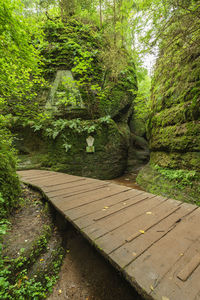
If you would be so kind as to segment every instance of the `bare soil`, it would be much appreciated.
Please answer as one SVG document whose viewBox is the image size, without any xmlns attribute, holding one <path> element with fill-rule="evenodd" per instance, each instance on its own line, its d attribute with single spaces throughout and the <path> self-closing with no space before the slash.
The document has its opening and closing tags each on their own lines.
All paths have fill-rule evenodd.
<svg viewBox="0 0 200 300">
<path fill-rule="evenodd" d="M 20 253 L 20 250 L 26 248 L 31 247 L 32 243 L 34 242 L 36 238 L 40 236 L 42 227 L 45 225 L 51 225 L 51 219 L 49 215 L 43 211 L 42 197 L 40 193 L 33 191 L 24 185 L 22 185 L 22 192 L 21 199 L 19 199 L 20 204 L 18 209 L 15 210 L 11 216 L 9 221 L 12 224 L 9 230 L 4 239 L 3 248 L 3 254 L 7 256 L 11 259 L 12 258 L 17 258 Z"/>
<path fill-rule="evenodd" d="M 143 300 L 130 285 L 126 281 L 84 238 L 71 227 L 66 231 L 67 239 L 67 245 L 66 254 L 59 276 L 60 278 L 55 286 L 52 295 L 47 299 L 52 300 L 62 299 L 77 300 Z"/>
</svg>

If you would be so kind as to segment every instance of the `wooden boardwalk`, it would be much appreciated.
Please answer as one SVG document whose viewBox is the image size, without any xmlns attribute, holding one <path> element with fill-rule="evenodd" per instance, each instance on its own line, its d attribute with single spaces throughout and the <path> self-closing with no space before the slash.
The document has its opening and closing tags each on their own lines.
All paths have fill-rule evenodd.
<svg viewBox="0 0 200 300">
<path fill-rule="evenodd" d="M 180 202 L 108 182 L 47 171 L 29 170 L 18 172 L 24 182 L 38 187 L 43 191 L 55 208 L 63 214 L 67 220 L 73 224 L 116 268 L 120 270 L 131 284 L 147 299 L 172 300 L 200 300 L 200 208 L 193 205 Z"/>
</svg>

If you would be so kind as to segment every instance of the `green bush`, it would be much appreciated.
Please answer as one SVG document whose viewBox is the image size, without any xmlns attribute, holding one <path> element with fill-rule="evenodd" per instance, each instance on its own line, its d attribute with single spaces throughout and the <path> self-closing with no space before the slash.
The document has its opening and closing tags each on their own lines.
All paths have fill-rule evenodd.
<svg viewBox="0 0 200 300">
<path fill-rule="evenodd" d="M 0 128 L 0 217 L 4 216 L 15 206 L 19 196 L 20 190 L 19 179 L 16 173 L 16 160 L 15 151 L 12 147 L 12 139 L 10 134 L 7 130 Z"/>
</svg>

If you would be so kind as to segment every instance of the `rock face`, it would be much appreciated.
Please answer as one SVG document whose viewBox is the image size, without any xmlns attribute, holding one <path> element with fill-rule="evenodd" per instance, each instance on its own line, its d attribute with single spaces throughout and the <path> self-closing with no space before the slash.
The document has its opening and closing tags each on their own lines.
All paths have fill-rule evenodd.
<svg viewBox="0 0 200 300">
<path fill-rule="evenodd" d="M 43 73 L 50 86 L 49 90 L 42 91 L 38 98 L 42 97 L 42 101 L 47 103 L 44 106 L 44 112 L 48 114 L 48 118 L 33 128 L 29 127 L 19 129 L 17 134 L 21 137 L 26 131 L 30 131 L 31 140 L 24 136 L 22 145 L 18 147 L 23 155 L 19 168 L 41 167 L 48 168 L 72 174 L 103 179 L 110 179 L 120 176 L 125 171 L 127 164 L 128 151 L 130 140 L 130 130 L 128 126 L 128 121 L 133 109 L 132 105 L 137 87 L 137 83 L 134 64 L 125 50 L 118 49 L 114 56 L 110 58 L 110 46 L 105 43 L 97 28 L 84 24 L 71 18 L 66 24 L 47 22 L 45 29 L 46 37 L 46 43 L 42 51 L 44 62 L 44 68 Z M 86 140 L 90 134 L 94 139 L 94 152 L 86 149 L 87 145 Z M 34 146 L 38 140 L 38 136 L 41 141 L 36 152 Z M 120 63 L 114 57 L 120 58 Z"/>
<path fill-rule="evenodd" d="M 104 179 L 111 179 L 120 176 L 125 170 L 127 166 L 127 157 L 129 145 L 130 131 L 128 125 L 121 123 L 116 124 L 112 119 L 104 120 L 104 119 L 88 121 L 89 120 L 64 120 L 58 119 L 58 122 L 63 122 L 59 130 L 57 125 L 58 134 L 54 137 L 55 127 L 50 123 L 46 129 L 46 132 L 43 128 L 34 134 L 32 133 L 33 129 L 29 127 L 18 129 L 18 136 L 22 136 L 25 131 L 27 136 L 27 137 L 21 145 L 15 145 L 21 151 L 19 169 L 42 168 L 51 168 L 54 170 L 64 172 L 75 175 Z M 90 135 L 94 138 L 94 149 L 88 148 L 87 140 Z M 77 130 L 70 128 L 73 123 Z"/>
<path fill-rule="evenodd" d="M 67 110 L 79 108 L 78 109 L 84 108 L 84 107 L 78 87 L 77 87 L 71 71 L 69 70 L 57 70 L 55 78 L 51 85 L 50 92 L 45 106 L 46 110 L 53 112 L 57 112 L 59 110 L 59 106 L 63 107 Z M 64 104 L 66 104 L 66 108 L 65 106 Z"/>
<path fill-rule="evenodd" d="M 150 167 L 145 168 L 140 174 L 138 178 L 139 183 L 144 186 L 149 190 L 154 191 L 156 183 L 154 179 L 160 175 L 165 183 L 168 183 L 169 188 L 163 188 L 163 184 L 158 184 L 157 193 L 161 193 L 172 196 L 173 184 L 180 183 L 173 189 L 179 189 L 180 194 L 179 199 L 183 198 L 184 193 L 192 195 L 194 201 L 199 201 L 200 189 L 198 182 L 200 178 L 200 81 L 200 54 L 199 47 L 200 39 L 198 34 L 194 35 L 188 31 L 187 42 L 185 35 L 181 36 L 179 43 L 172 41 L 171 46 L 167 46 L 158 60 L 153 81 L 152 98 L 152 115 L 149 121 L 148 131 L 149 139 L 149 144 L 151 152 L 150 159 Z M 180 25 L 181 31 L 184 27 L 186 22 L 185 15 L 183 19 L 184 23 Z M 199 29 L 199 18 L 194 19 L 192 22 L 197 22 Z M 186 17 L 191 19 L 191 16 Z"/>
<path fill-rule="evenodd" d="M 137 173 L 139 169 L 149 162 L 149 147 L 148 143 L 146 139 L 146 128 L 145 123 L 142 119 L 138 118 L 133 114 L 132 117 L 129 122 L 130 132 L 131 130 L 130 145 L 128 155 L 127 171 L 130 173 L 135 172 Z"/>
<path fill-rule="evenodd" d="M 187 103 L 175 104 L 170 108 L 166 108 L 162 111 L 155 114 L 152 119 L 151 122 L 150 149 L 152 150 L 151 155 L 151 162 L 160 166 L 168 168 L 192 170 L 200 171 L 200 118 L 199 107 L 200 103 L 195 104 L 190 101 L 185 102 Z M 192 114 L 188 116 L 187 113 L 191 108 L 196 111 L 194 117 Z M 177 112 L 177 115 L 174 113 Z"/>
<path fill-rule="evenodd" d="M 45 31 L 46 43 L 42 51 L 44 63 L 44 76 L 52 87 L 50 92 L 47 96 L 47 101 L 48 105 L 57 98 L 61 103 L 65 104 L 65 109 L 61 108 L 62 116 L 68 107 L 69 102 L 79 102 L 79 106 L 87 108 L 88 118 L 93 119 L 103 116 L 108 115 L 120 121 L 124 114 L 132 110 L 132 105 L 135 94 L 135 90 L 137 90 L 137 82 L 134 63 L 125 49 L 112 50 L 110 44 L 105 42 L 104 38 L 97 28 L 93 26 L 84 24 L 77 20 L 72 18 L 66 24 L 47 21 L 44 30 Z M 74 94 L 79 91 L 77 95 L 75 95 L 76 101 L 74 101 Z M 69 87 L 73 92 L 69 92 Z"/>
<path fill-rule="evenodd" d="M 129 128 L 124 124 L 117 124 L 113 121 L 111 119 L 109 123 L 103 123 L 99 124 L 97 129 L 92 133 L 88 134 L 87 132 L 76 133 L 72 130 L 68 128 L 63 129 L 62 133 L 55 139 L 48 139 L 48 156 L 43 161 L 43 166 L 48 167 L 52 167 L 56 170 L 71 174 L 102 179 L 111 179 L 120 176 L 126 168 L 127 162 L 127 151 L 129 144 Z M 90 136 L 94 137 L 94 150 L 92 152 L 88 151 L 86 139 Z M 94 121 L 92 121 L 90 126 L 94 126 Z"/>
</svg>

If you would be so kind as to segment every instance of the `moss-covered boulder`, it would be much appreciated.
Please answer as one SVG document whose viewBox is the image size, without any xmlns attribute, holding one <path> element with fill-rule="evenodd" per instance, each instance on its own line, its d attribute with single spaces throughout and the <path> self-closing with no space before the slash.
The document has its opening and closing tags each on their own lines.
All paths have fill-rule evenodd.
<svg viewBox="0 0 200 300">
<path fill-rule="evenodd" d="M 179 19 L 179 26 L 177 27 L 179 40 L 171 38 L 176 32 L 176 19 L 172 20 L 171 24 L 167 30 L 167 37 L 161 44 L 161 52 L 156 65 L 153 83 L 151 103 L 152 113 L 148 126 L 148 132 L 149 144 L 151 152 L 150 167 L 146 169 L 148 177 L 143 170 L 139 176 L 139 181 L 141 185 L 145 186 L 148 191 L 154 191 L 156 183 L 154 169 L 157 167 L 162 169 L 162 176 L 166 181 L 164 187 L 169 183 L 169 188 L 166 189 L 166 194 L 176 197 L 176 192 L 174 196 L 171 190 L 173 187 L 173 182 L 169 182 L 168 171 L 170 170 L 180 175 L 183 172 L 195 172 L 197 182 L 200 177 L 200 110 L 200 58 L 199 41 L 200 43 L 199 19 L 194 11 L 189 14 L 180 14 Z M 187 183 L 182 188 L 195 198 L 192 200 L 198 200 L 200 195 L 199 188 L 192 182 L 191 184 Z M 163 184 L 162 180 L 158 181 L 156 192 L 163 191 L 161 184 Z M 190 24 L 195 24 L 196 31 L 191 31 Z M 176 190 L 182 186 L 180 185 L 173 188 Z M 194 193 L 188 192 L 193 189 Z M 158 173 L 156 178 L 160 178 Z M 188 186 L 189 190 L 185 187 Z"/>
<path fill-rule="evenodd" d="M 18 138 L 16 145 L 19 150 L 21 161 L 19 165 L 19 169 L 30 168 L 48 168 L 73 174 L 103 179 L 110 179 L 121 175 L 126 168 L 130 134 L 128 123 L 129 118 L 133 111 L 133 101 L 136 95 L 137 83 L 134 63 L 126 50 L 114 47 L 109 39 L 106 39 L 103 33 L 98 27 L 83 23 L 79 20 L 69 17 L 66 22 L 48 20 L 44 25 L 45 41 L 41 50 L 43 59 L 43 75 L 49 86 L 42 87 L 38 94 L 38 102 L 43 111 L 33 122 L 28 122 L 24 126 L 17 121 L 12 127 Z M 86 139 L 90 135 L 94 137 L 94 152 L 87 151 Z"/>
<path fill-rule="evenodd" d="M 42 166 L 51 169 L 77 175 L 102 179 L 110 179 L 121 175 L 126 168 L 127 162 L 127 151 L 129 143 L 130 132 L 128 126 L 122 122 L 117 124 L 111 119 L 106 120 L 101 119 L 90 121 L 83 121 L 75 119 L 70 121 L 64 120 L 58 120 L 60 123 L 58 130 L 58 125 L 48 127 L 43 131 L 48 149 L 46 154 L 42 160 Z M 93 147 L 88 147 L 86 139 L 90 136 L 94 137 L 94 142 Z"/>
<path fill-rule="evenodd" d="M 125 170 L 127 166 L 128 151 L 130 140 L 130 130 L 127 124 L 123 123 L 117 123 L 109 117 L 104 117 L 94 120 L 87 120 L 75 119 L 69 120 L 60 118 L 56 120 L 48 119 L 40 126 L 33 127 L 27 126 L 25 128 L 17 126 L 14 134 L 18 137 L 16 145 L 20 152 L 18 165 L 18 169 L 24 169 L 39 168 L 48 169 L 65 172 L 70 174 L 96 178 L 103 179 L 111 179 L 120 176 Z M 94 138 L 94 142 L 93 147 L 88 147 L 86 139 L 90 136 Z"/>
</svg>

